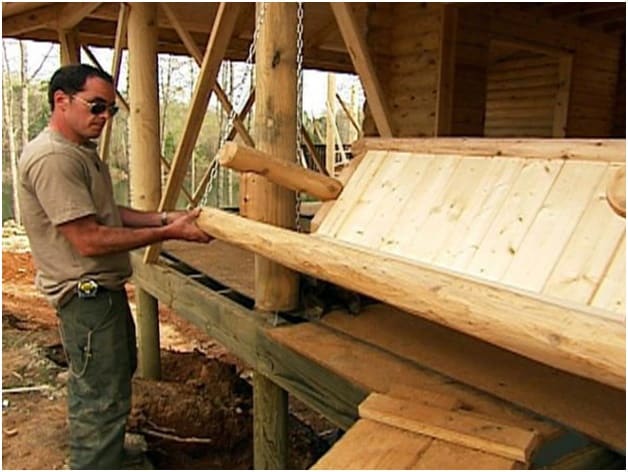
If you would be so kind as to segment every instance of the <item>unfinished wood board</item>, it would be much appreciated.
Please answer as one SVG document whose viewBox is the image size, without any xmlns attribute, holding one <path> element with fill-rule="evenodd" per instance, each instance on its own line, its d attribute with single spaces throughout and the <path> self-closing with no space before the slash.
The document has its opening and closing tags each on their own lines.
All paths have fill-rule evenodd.
<svg viewBox="0 0 628 472">
<path fill-rule="evenodd" d="M 373 393 L 359 405 L 360 417 L 375 421 L 416 433 L 425 435 L 499 456 L 528 463 L 532 453 L 539 444 L 540 439 L 537 432 L 497 423 L 489 418 L 460 411 L 452 411 L 409 401 L 397 399 L 383 394 Z"/>
<path fill-rule="evenodd" d="M 424 389 L 414 388 L 408 386 L 404 384 L 391 385 L 387 395 L 393 398 L 418 402 L 426 404 L 447 410 L 454 410 L 463 407 L 462 401 L 458 398 Z"/>
<path fill-rule="evenodd" d="M 625 310 L 625 304 L 626 284 L 625 280 L 626 270 L 626 254 L 625 233 L 618 246 L 612 261 L 611 261 L 605 276 L 593 297 L 590 304 L 595 307 L 605 309 L 617 314 L 617 318 L 625 322 L 626 317 Z"/>
<path fill-rule="evenodd" d="M 566 162 L 562 168 L 523 240 L 516 251 L 505 274 L 500 280 L 504 284 L 514 286 L 535 292 L 541 291 L 575 228 L 593 196 L 594 191 L 608 166 L 604 163 L 576 162 Z"/>
<path fill-rule="evenodd" d="M 625 392 L 544 365 L 468 336 L 416 317 L 385 305 L 369 305 L 357 316 L 341 311 L 334 311 L 325 316 L 322 321 L 325 325 L 406 360 L 436 371 L 498 397 L 557 421 L 607 444 L 617 450 L 625 450 L 625 424 L 626 410 Z M 393 385 L 388 392 L 391 396 L 406 397 L 394 394 L 398 385 Z"/>
<path fill-rule="evenodd" d="M 496 216 L 467 267 L 462 268 L 463 272 L 489 280 L 498 281 L 507 269 L 544 201 L 557 175 L 562 167 L 563 163 L 558 161 L 531 160 L 525 163 L 518 177 L 511 188 L 502 205 L 500 211 Z"/>
<path fill-rule="evenodd" d="M 369 469 L 411 469 L 433 440 L 429 437 L 416 434 L 365 419 L 360 419 L 343 436 L 311 469 L 317 470 L 326 469 L 340 470 Z"/>
<path fill-rule="evenodd" d="M 409 387 L 428 390 L 432 392 L 460 399 L 468 409 L 494 418 L 503 423 L 539 431 L 544 438 L 550 438 L 560 433 L 561 429 L 552 423 L 541 420 L 506 403 L 448 378 L 435 372 L 430 369 L 411 364 L 379 349 L 372 347 L 329 329 L 309 323 L 293 326 L 276 328 L 269 332 L 270 337 L 288 347 L 320 363 L 335 373 L 344 377 L 370 392 L 386 393 L 395 385 L 403 384 Z"/>
<path fill-rule="evenodd" d="M 498 470 L 519 468 L 517 462 L 421 435 L 414 434 L 400 429 L 366 419 L 360 419 L 345 434 L 311 469 L 318 470 L 346 470 L 369 469 L 374 470 L 385 469 L 389 470 L 412 469 L 452 469 L 456 470 L 471 469 L 481 469 Z"/>
<path fill-rule="evenodd" d="M 602 177 L 586 209 L 577 225 L 541 293 L 585 304 L 588 304 L 604 275 L 611 259 L 614 255 L 620 240 L 625 235 L 625 220 L 617 215 L 609 206 L 605 197 L 607 178 L 615 171 L 609 167 Z"/>
<path fill-rule="evenodd" d="M 436 265 L 450 268 L 454 270 L 462 270 L 469 262 L 475 253 L 497 213 L 502 208 L 505 198 L 524 165 L 524 160 L 518 160 L 515 164 L 504 159 L 491 159 L 489 168 L 482 181 L 478 183 L 475 193 L 467 202 L 465 208 L 455 222 L 454 226 L 447 239 L 443 241 L 442 245 L 435 257 L 429 261 Z"/>
<path fill-rule="evenodd" d="M 374 153 L 370 153 L 364 157 L 358 167 L 353 173 L 336 202 L 319 227 L 317 233 L 330 234 L 334 234 L 342 224 L 348 212 L 359 200 L 363 194 L 364 188 L 377 172 L 387 156 L 388 152 L 378 152 Z"/>
</svg>

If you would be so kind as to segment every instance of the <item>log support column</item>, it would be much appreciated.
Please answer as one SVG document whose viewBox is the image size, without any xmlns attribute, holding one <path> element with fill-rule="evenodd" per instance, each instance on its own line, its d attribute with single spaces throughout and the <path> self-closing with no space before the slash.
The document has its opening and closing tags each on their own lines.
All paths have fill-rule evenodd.
<svg viewBox="0 0 628 472">
<path fill-rule="evenodd" d="M 155 211 L 158 207 L 161 197 L 159 120 L 157 52 L 157 3 L 131 3 L 130 7 L 128 27 L 129 68 L 130 124 L 130 187 L 131 203 L 134 208 L 142 210 Z M 138 287 L 136 291 L 136 317 L 138 337 L 138 350 L 140 373 L 144 378 L 159 379 L 161 374 L 159 343 L 158 301 L 154 297 Z"/>
<path fill-rule="evenodd" d="M 297 104 L 296 51 L 296 3 L 266 3 L 266 11 L 257 46 L 256 61 L 256 87 L 255 138 L 257 149 L 280 159 L 296 162 L 296 108 Z M 256 469 L 285 469 L 287 465 L 287 429 L 288 407 L 287 393 L 271 381 L 256 372 L 254 388 L 254 464 Z M 255 309 L 272 312 L 293 310 L 298 306 L 298 273 L 260 256 L 255 257 Z M 247 211 L 248 218 L 287 228 L 294 228 L 296 212 L 294 191 L 288 190 L 270 182 L 262 176 L 254 175 L 248 183 L 249 201 Z"/>
</svg>

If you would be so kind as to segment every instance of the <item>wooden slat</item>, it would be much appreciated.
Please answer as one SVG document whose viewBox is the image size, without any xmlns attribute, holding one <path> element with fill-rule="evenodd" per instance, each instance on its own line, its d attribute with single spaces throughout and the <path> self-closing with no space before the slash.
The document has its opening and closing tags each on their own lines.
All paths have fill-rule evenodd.
<svg viewBox="0 0 628 472">
<path fill-rule="evenodd" d="M 454 236 L 455 226 L 453 222 L 457 220 L 466 209 L 476 195 L 481 194 L 478 190 L 478 182 L 481 182 L 492 161 L 479 158 L 462 158 L 449 180 L 445 190 L 433 204 L 427 217 L 421 225 L 417 227 L 413 234 L 407 234 L 410 238 L 404 253 L 415 260 L 426 261 L 431 261 L 439 254 L 442 243 L 450 237 Z"/>
<path fill-rule="evenodd" d="M 566 136 L 571 86 L 571 82 L 573 67 L 573 55 L 565 55 L 559 59 L 559 84 L 556 96 L 556 102 L 554 108 L 554 120 L 552 136 L 556 138 L 563 138 Z"/>
<path fill-rule="evenodd" d="M 361 417 L 413 432 L 503 457 L 529 463 L 531 454 L 541 441 L 537 432 L 501 424 L 483 416 L 462 411 L 450 411 L 418 403 L 393 398 L 387 395 L 372 393 L 358 408 Z"/>
<path fill-rule="evenodd" d="M 442 241 L 442 246 L 434 258 L 430 262 L 454 270 L 460 270 L 467 266 L 485 235 L 494 218 L 500 210 L 513 183 L 520 173 L 524 163 L 522 159 L 491 159 L 490 166 L 481 182 L 478 182 L 476 192 L 462 213 L 457 219 L 448 239 Z"/>
<path fill-rule="evenodd" d="M 387 139 L 381 138 L 363 138 L 355 143 L 353 147 L 359 153 L 363 149 L 421 153 L 448 154 L 455 154 L 467 156 L 494 156 L 536 159 L 550 159 L 595 160 L 625 163 L 626 157 L 626 141 L 622 139 L 499 139 L 473 138 L 404 138 Z"/>
<path fill-rule="evenodd" d="M 369 52 L 368 47 L 350 3 L 341 3 L 331 2 L 331 7 L 352 60 L 356 71 L 361 79 L 368 105 L 380 135 L 384 137 L 393 137 L 391 122 L 391 117 L 377 73 Z"/>
<path fill-rule="evenodd" d="M 434 440 L 426 450 L 412 467 L 413 469 L 432 470 L 504 470 L 521 469 L 525 467 L 520 462 L 487 453 L 444 441 Z"/>
<path fill-rule="evenodd" d="M 375 304 L 364 307 L 358 317 L 340 310 L 329 313 L 322 320 L 323 324 L 370 345 L 395 355 L 411 363 L 421 365 L 514 404 L 547 417 L 605 443 L 616 450 L 624 450 L 626 434 L 624 417 L 626 409 L 625 392 L 557 370 L 476 339 L 418 318 L 385 305 Z M 407 398 L 395 394 L 394 384 L 387 394 Z"/>
<path fill-rule="evenodd" d="M 390 187 L 393 191 L 382 196 L 373 208 L 372 218 L 369 229 L 361 235 L 354 234 L 349 240 L 353 243 L 373 248 L 379 248 L 385 251 L 385 234 L 398 223 L 401 214 L 406 202 L 415 190 L 415 185 L 422 181 L 423 175 L 427 170 L 432 160 L 427 158 L 415 158 L 411 154 L 403 153 L 394 153 L 396 157 L 403 158 L 406 164 L 397 168 L 397 175 L 391 175 Z M 388 170 L 395 166 L 388 166 Z"/>
<path fill-rule="evenodd" d="M 512 247 L 516 252 L 507 270 L 500 280 L 505 284 L 536 292 L 541 291 L 590 201 L 595 189 L 605 173 L 607 165 L 602 163 L 574 162 L 566 162 L 562 168 L 534 220 L 530 226 L 521 244 L 517 244 L 516 240 L 511 240 Z"/>
<path fill-rule="evenodd" d="M 500 210 L 467 267 L 464 268 L 464 272 L 488 280 L 500 280 L 518 250 L 521 243 L 538 212 L 563 164 L 559 161 L 548 161 L 532 160 L 525 164 L 505 199 Z"/>
<path fill-rule="evenodd" d="M 380 247 L 389 253 L 413 259 L 410 248 L 414 242 L 414 236 L 420 229 L 436 203 L 442 196 L 451 177 L 460 163 L 461 159 L 455 156 L 443 156 L 430 156 L 430 165 L 419 181 L 415 183 L 413 193 L 407 200 L 400 215 L 403 219 L 392 226 L 388 225 L 388 230 Z"/>
<path fill-rule="evenodd" d="M 354 206 L 363 194 L 365 186 L 376 174 L 380 167 L 385 161 L 388 152 L 374 152 L 367 155 L 359 165 L 356 170 L 348 181 L 329 214 L 325 218 L 316 232 L 323 234 L 335 234 L 341 226 L 347 214 Z"/>
<path fill-rule="evenodd" d="M 198 79 L 195 86 L 192 102 L 187 115 L 183 135 L 179 142 L 172 166 L 159 207 L 159 211 L 172 209 L 178 197 L 196 141 L 202 125 L 203 117 L 206 112 L 212 90 L 216 82 L 216 77 L 239 14 L 241 5 L 237 3 L 220 3 L 206 49 Z M 154 262 L 158 256 L 160 245 L 156 244 L 146 249 L 145 262 Z"/>
<path fill-rule="evenodd" d="M 387 393 L 390 397 L 403 400 L 423 403 L 446 410 L 455 410 L 463 407 L 463 403 L 459 398 L 429 390 L 410 387 L 404 384 L 400 384 L 396 385 L 392 385 Z"/>
<path fill-rule="evenodd" d="M 385 469 L 389 470 L 410 469 L 418 460 L 422 453 L 431 443 L 433 439 L 429 437 L 415 434 L 366 419 L 361 419 L 345 433 L 341 439 L 311 468 L 315 470 L 326 470 Z"/>
<path fill-rule="evenodd" d="M 625 279 L 626 273 L 626 254 L 625 233 L 620 242 L 613 258 L 604 276 L 602 281 L 592 299 L 590 305 L 611 311 L 617 314 L 619 319 L 625 323 L 625 303 L 626 283 Z"/>
<path fill-rule="evenodd" d="M 388 217 L 395 206 L 390 197 L 400 185 L 399 178 L 403 176 L 402 171 L 407 168 L 408 162 L 412 162 L 409 154 L 391 153 L 386 158 L 380 170 L 363 188 L 362 196 L 349 211 L 341 226 L 335 234 L 337 238 L 354 243 L 368 246 L 365 242 L 366 238 L 371 237 L 372 230 L 379 226 L 384 228 L 390 226 L 392 221 Z"/>
<path fill-rule="evenodd" d="M 619 242 L 625 233 L 625 221 L 614 213 L 606 201 L 605 196 L 607 178 L 613 173 L 613 169 L 609 168 L 602 177 L 590 200 L 589 204 L 562 253 L 558 262 L 543 289 L 542 293 L 580 303 L 587 304 L 601 281 L 610 260 L 613 256 Z M 536 258 L 536 262 L 542 262 L 540 258 Z"/>
</svg>

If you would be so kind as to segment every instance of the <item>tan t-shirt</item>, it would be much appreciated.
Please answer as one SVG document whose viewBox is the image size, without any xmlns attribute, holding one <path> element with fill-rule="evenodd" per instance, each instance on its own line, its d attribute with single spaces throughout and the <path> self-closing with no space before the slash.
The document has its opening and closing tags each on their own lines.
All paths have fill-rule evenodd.
<svg viewBox="0 0 628 472">
<path fill-rule="evenodd" d="M 47 297 L 53 306 L 57 307 L 70 299 L 79 280 L 89 278 L 110 289 L 121 288 L 132 273 L 128 252 L 124 252 L 94 257 L 82 257 L 55 226 L 89 215 L 95 215 L 100 224 L 117 227 L 122 226 L 119 210 L 114 200 L 111 178 L 107 166 L 100 161 L 94 143 L 79 145 L 68 140 L 53 130 L 47 128 L 25 147 L 18 164 L 19 179 L 19 201 L 24 225 L 30 241 L 34 262 L 37 268 L 36 285 Z"/>
</svg>

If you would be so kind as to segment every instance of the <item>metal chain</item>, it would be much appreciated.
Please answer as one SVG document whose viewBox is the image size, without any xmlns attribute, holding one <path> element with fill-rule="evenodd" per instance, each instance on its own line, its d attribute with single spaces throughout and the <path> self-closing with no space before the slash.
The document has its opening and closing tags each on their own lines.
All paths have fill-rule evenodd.
<svg viewBox="0 0 628 472">
<path fill-rule="evenodd" d="M 296 158 L 301 164 L 305 164 L 305 158 L 303 154 L 302 137 L 302 120 L 303 98 L 303 34 L 304 28 L 303 24 L 304 10 L 302 2 L 298 2 L 297 7 L 297 68 L 296 72 L 297 78 L 297 95 L 296 118 Z M 302 229 L 300 220 L 301 214 L 301 205 L 302 203 L 301 194 L 297 189 L 296 194 L 295 221 L 295 230 L 300 233 Z"/>
<path fill-rule="evenodd" d="M 228 120 L 225 130 L 230 130 L 238 114 L 237 110 L 245 105 L 237 106 L 241 100 L 243 87 L 248 77 L 251 73 L 253 58 L 255 54 L 266 10 L 266 2 L 260 2 L 261 6 L 254 30 L 254 35 L 250 45 L 247 58 L 245 62 L 246 70 L 237 86 L 233 88 L 236 94 L 231 111 L 228 116 Z M 209 165 L 212 166 L 210 173 L 209 179 L 202 202 L 202 206 L 207 206 L 207 201 L 213 187 L 214 182 L 218 174 L 219 167 L 218 156 L 218 152 Z M 225 133 L 221 133 L 220 142 L 221 147 L 224 143 Z"/>
</svg>

